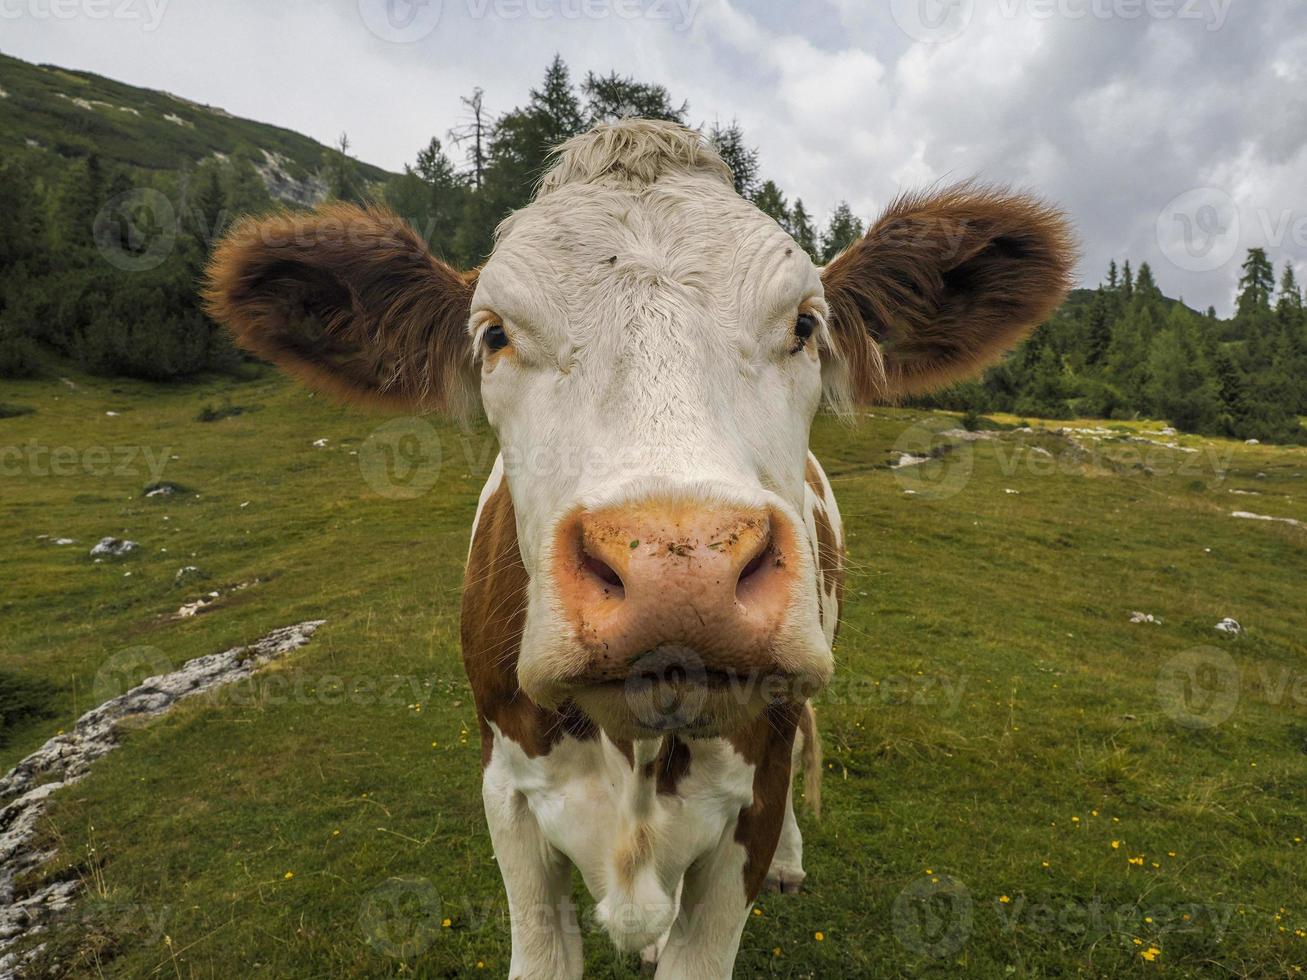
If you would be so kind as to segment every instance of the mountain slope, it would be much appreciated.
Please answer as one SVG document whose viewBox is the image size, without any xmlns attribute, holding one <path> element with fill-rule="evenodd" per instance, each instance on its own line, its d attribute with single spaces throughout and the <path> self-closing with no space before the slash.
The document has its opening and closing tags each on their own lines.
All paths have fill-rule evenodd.
<svg viewBox="0 0 1307 980">
<path fill-rule="evenodd" d="M 70 158 L 96 153 L 101 160 L 148 170 L 178 170 L 215 155 L 244 156 L 258 169 L 274 198 L 310 204 L 325 190 L 317 176 L 326 146 L 291 130 L 230 115 L 220 108 L 202 105 L 171 94 L 132 86 L 87 72 L 33 64 L 0 53 L 0 152 L 42 150 Z M 386 170 L 359 162 L 358 170 L 364 181 L 381 181 L 391 176 Z"/>
</svg>

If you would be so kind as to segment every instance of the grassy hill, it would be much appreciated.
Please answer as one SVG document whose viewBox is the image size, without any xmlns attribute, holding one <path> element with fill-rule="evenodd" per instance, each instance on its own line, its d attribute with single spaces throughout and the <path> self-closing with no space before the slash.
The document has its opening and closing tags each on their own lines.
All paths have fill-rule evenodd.
<svg viewBox="0 0 1307 980">
<path fill-rule="evenodd" d="M 91 73 L 29 63 L 0 53 L 0 152 L 39 150 L 74 159 L 95 152 L 101 160 L 149 171 L 178 170 L 216 155 L 247 157 L 263 174 L 273 195 L 304 204 L 303 195 L 319 168 L 326 146 L 291 130 L 230 115 L 220 108 L 198 104 L 177 95 L 132 86 Z M 366 181 L 381 181 L 392 175 L 377 167 L 359 163 L 360 174 Z"/>
<path fill-rule="evenodd" d="M 1287 523 L 1232 518 L 1236 510 L 1307 522 L 1307 450 L 1165 434 L 1158 423 L 1053 423 L 961 442 L 922 468 L 893 469 L 887 464 L 957 418 L 881 408 L 851 427 L 823 417 L 812 435 L 846 516 L 851 567 L 835 685 L 819 702 L 828 763 L 822 823 L 801 815 L 810 878 L 803 896 L 764 895 L 744 934 L 738 977 L 1290 976 L 1307 961 L 1307 759 L 1306 530 Z M 76 376 L 5 384 L 5 401 L 35 411 L 2 419 L 0 501 L 0 669 L 29 704 L 0 745 L 0 765 L 11 765 L 92 705 L 98 678 L 140 647 L 174 665 L 309 618 L 329 620 L 307 648 L 254 679 L 133 732 L 75 788 L 57 795 L 40 834 L 57 856 L 37 877 L 81 880 L 78 907 L 48 939 L 38 975 L 75 976 L 505 976 L 509 957 L 506 906 L 483 820 L 474 709 L 458 651 L 458 599 L 469 527 L 495 442 L 433 420 L 444 458 L 436 486 L 416 500 L 376 495 L 359 461 L 380 420 L 336 407 L 276 379 L 163 386 Z M 1197 659 L 1234 672 L 1238 697 L 1209 728 L 1181 724 L 1174 670 Z M 635 977 L 639 965 L 615 956 L 582 902 L 589 976 Z M 86 552 L 104 534 L 140 541 L 137 553 L 96 564 Z M 200 616 L 176 618 L 178 608 L 214 590 L 221 596 Z M 407 907 L 395 898 L 394 877 L 426 883 Z M 72 447 L 60 471 L 28 447 Z M 150 499 L 143 490 L 159 477 L 190 492 Z M 1202 713 L 1210 680 L 1194 673 L 1191 708 Z M 904 897 L 935 895 L 934 907 L 916 914 Z M 419 956 L 397 957 L 395 938 L 413 938 Z M 1243 624 L 1241 637 L 1213 629 L 1225 616 Z M 176 581 L 180 567 L 197 566 L 204 579 Z M 1130 622 L 1136 610 L 1161 622 Z"/>
</svg>

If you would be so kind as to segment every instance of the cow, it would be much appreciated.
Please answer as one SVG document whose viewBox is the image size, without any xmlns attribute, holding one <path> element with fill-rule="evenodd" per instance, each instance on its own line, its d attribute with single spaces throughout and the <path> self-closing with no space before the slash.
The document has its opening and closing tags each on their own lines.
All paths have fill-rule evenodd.
<svg viewBox="0 0 1307 980">
<path fill-rule="evenodd" d="M 622 951 L 641 951 L 661 978 L 729 977 L 750 908 L 764 885 L 794 893 L 806 880 L 791 780 L 800 763 L 809 804 L 819 804 L 820 744 L 811 700 L 830 681 L 843 587 L 844 534 L 832 486 L 808 447 L 810 425 L 823 402 L 838 411 L 905 398 L 979 373 L 1048 316 L 1067 292 L 1075 250 L 1064 215 L 1033 196 L 973 183 L 899 196 L 862 237 L 821 269 L 779 224 L 736 191 L 730 170 L 700 133 L 669 122 L 626 120 L 597 127 L 558 147 L 532 201 L 499 225 L 492 254 L 479 269 L 463 273 L 434 258 L 423 239 L 387 210 L 338 204 L 244 221 L 214 250 L 207 288 L 208 307 L 240 344 L 312 387 L 353 403 L 411 413 L 482 411 L 501 447 L 476 509 L 462 601 L 462 652 L 479 719 L 484 808 L 510 911 L 511 978 L 580 977 L 584 961 L 570 874 L 579 868 L 603 928 Z"/>
</svg>

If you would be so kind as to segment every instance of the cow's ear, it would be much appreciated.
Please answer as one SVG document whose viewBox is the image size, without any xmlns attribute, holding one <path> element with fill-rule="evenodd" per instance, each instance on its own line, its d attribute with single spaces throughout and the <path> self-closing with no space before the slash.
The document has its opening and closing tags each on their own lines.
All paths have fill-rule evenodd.
<svg viewBox="0 0 1307 980">
<path fill-rule="evenodd" d="M 920 393 L 977 374 L 1011 348 L 1053 312 L 1070 287 L 1076 249 L 1065 215 L 1044 203 L 1028 196 L 966 184 L 938 192 L 903 196 L 896 200 L 866 234 L 831 262 L 822 273 L 837 358 L 846 367 L 849 394 L 859 402 L 885 401 Z"/>
<path fill-rule="evenodd" d="M 310 386 L 345 400 L 391 409 L 465 412 L 474 402 L 477 390 L 467 331 L 475 274 L 463 274 L 434 258 L 423 241 L 406 222 L 386 210 L 331 203 L 310 214 L 286 213 L 243 221 L 216 247 L 209 265 L 205 299 L 210 316 L 229 327 L 238 346 L 266 358 Z"/>
</svg>

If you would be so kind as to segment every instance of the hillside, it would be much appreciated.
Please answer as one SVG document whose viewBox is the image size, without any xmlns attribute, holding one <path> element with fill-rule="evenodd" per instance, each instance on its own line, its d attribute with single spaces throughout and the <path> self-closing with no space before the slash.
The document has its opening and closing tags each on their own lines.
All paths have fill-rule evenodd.
<svg viewBox="0 0 1307 980">
<path fill-rule="evenodd" d="M 203 105 L 173 94 L 136 87 L 88 72 L 32 64 L 0 53 L 0 153 L 35 150 L 55 153 L 64 158 L 81 158 L 95 152 L 102 162 L 155 171 L 176 171 L 214 156 L 247 158 L 259 172 L 273 197 L 300 204 L 313 203 L 325 195 L 326 186 L 318 176 L 326 146 L 301 134 L 277 126 L 232 116 L 221 108 Z M 358 163 L 359 175 L 367 182 L 382 182 L 393 176 L 379 167 Z"/>
</svg>

